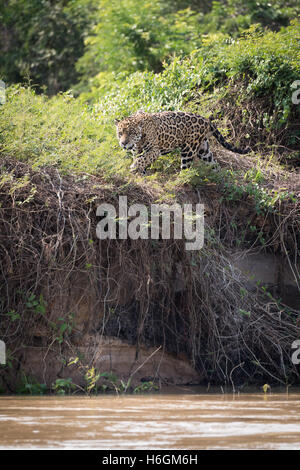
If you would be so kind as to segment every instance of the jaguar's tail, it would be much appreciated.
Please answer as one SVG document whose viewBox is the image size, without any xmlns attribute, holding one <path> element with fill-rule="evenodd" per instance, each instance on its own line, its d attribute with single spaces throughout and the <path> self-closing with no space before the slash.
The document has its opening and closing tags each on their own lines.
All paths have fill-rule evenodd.
<svg viewBox="0 0 300 470">
<path fill-rule="evenodd" d="M 231 145 L 229 142 L 227 142 L 223 136 L 214 125 L 210 122 L 210 128 L 212 132 L 212 134 L 218 141 L 223 147 L 233 152 L 240 154 L 246 154 L 250 152 L 251 150 L 250 148 L 242 149 L 240 149 Z"/>
</svg>

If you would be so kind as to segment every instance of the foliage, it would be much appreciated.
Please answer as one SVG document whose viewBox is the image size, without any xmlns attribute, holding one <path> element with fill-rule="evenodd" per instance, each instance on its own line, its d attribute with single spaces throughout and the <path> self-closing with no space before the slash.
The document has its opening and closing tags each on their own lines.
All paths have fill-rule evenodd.
<svg viewBox="0 0 300 470">
<path fill-rule="evenodd" d="M 202 19 L 202 29 L 209 33 L 214 33 L 218 31 L 228 34 L 234 37 L 239 36 L 243 30 L 247 29 L 254 24 L 258 24 L 262 28 L 269 28 L 273 30 L 278 30 L 283 26 L 287 26 L 290 20 L 296 18 L 300 11 L 299 4 L 296 0 L 286 2 L 282 0 L 274 0 L 276 1 L 264 0 L 259 1 L 253 0 L 227 0 L 226 2 L 218 1 L 213 1 L 211 9 Z"/>
<path fill-rule="evenodd" d="M 209 89 L 213 86 L 225 85 L 230 80 L 244 80 L 247 86 L 246 93 L 250 97 L 272 96 L 273 111 L 278 110 L 276 122 L 272 122 L 272 114 L 268 116 L 265 125 L 275 126 L 279 127 L 286 121 L 294 106 L 291 99 L 291 86 L 299 75 L 300 67 L 299 56 L 300 22 L 294 21 L 291 25 L 277 33 L 269 32 L 263 34 L 254 27 L 249 30 L 237 41 L 233 41 L 228 44 L 222 37 L 217 41 L 212 42 L 209 38 L 203 49 L 199 51 L 201 57 L 205 57 L 204 69 L 201 74 L 202 86 Z"/>
<path fill-rule="evenodd" d="M 132 74 L 125 82 L 113 84 L 111 94 L 104 96 L 99 106 L 105 107 L 106 103 L 112 102 L 112 106 L 116 102 L 130 113 L 134 110 L 132 105 L 136 103 L 135 109 L 145 105 L 151 110 L 169 105 L 170 109 L 180 106 L 191 97 L 194 87 L 198 86 L 204 91 L 210 91 L 215 86 L 226 86 L 229 80 L 246 77 L 248 81 L 247 93 L 260 96 L 266 93 L 274 93 L 274 106 L 282 105 L 283 109 L 288 98 L 291 102 L 291 84 L 298 78 L 300 69 L 299 55 L 300 23 L 296 21 L 291 25 L 278 33 L 270 32 L 263 34 L 254 27 L 245 33 L 244 37 L 236 41 L 230 40 L 228 36 L 222 34 L 206 37 L 202 47 L 183 60 L 176 58 L 166 67 L 161 74 L 154 74 L 150 72 Z"/>
<path fill-rule="evenodd" d="M 97 371 L 94 366 L 83 364 L 82 360 L 80 360 L 78 356 L 74 358 L 71 358 L 67 366 L 77 365 L 78 369 L 84 373 L 84 378 L 86 382 L 85 392 L 89 395 L 93 393 L 103 392 L 109 392 L 113 391 L 117 393 L 116 394 L 129 392 L 131 380 L 130 377 L 126 383 L 115 374 L 116 373 L 106 371 L 102 372 Z"/>
<path fill-rule="evenodd" d="M 21 383 L 18 388 L 17 391 L 18 395 L 19 394 L 42 395 L 46 393 L 47 389 L 47 388 L 46 384 L 37 382 L 36 380 L 28 377 L 24 374 L 22 376 Z"/>
<path fill-rule="evenodd" d="M 108 122 L 112 120 L 112 116 L 121 117 L 132 113 L 139 109 L 152 112 L 166 109 L 170 110 L 187 108 L 207 116 L 211 114 L 211 108 L 218 117 L 225 117 L 234 105 L 238 118 L 236 124 L 242 123 L 245 138 L 250 137 L 253 132 L 253 119 L 261 133 L 254 129 L 256 141 L 272 131 L 273 143 L 276 144 L 276 133 L 281 138 L 280 145 L 287 145 L 296 150 L 300 132 L 299 126 L 300 110 L 292 101 L 292 84 L 298 80 L 300 69 L 299 52 L 300 24 L 297 20 L 279 32 L 268 32 L 263 34 L 254 27 L 249 30 L 239 40 L 233 40 L 221 33 L 206 38 L 201 47 L 182 60 L 175 58 L 159 75 L 152 72 L 136 72 L 124 80 L 117 80 L 110 85 L 110 89 L 96 88 L 90 93 L 83 93 L 81 98 L 96 101 L 96 112 L 101 120 Z M 261 103 L 262 113 L 256 110 L 256 102 Z M 297 152 L 292 158 L 297 159 Z"/>
<path fill-rule="evenodd" d="M 139 385 L 134 388 L 133 393 L 142 393 L 149 392 L 154 390 L 154 391 L 158 390 L 158 387 L 152 382 L 154 381 L 145 381 L 147 382 L 143 382 Z"/>
<path fill-rule="evenodd" d="M 169 61 L 175 57 L 183 57 L 195 50 L 204 47 L 207 40 L 211 43 L 206 55 L 216 38 L 225 36 L 230 39 L 243 37 L 244 31 L 256 24 L 259 31 L 270 28 L 276 31 L 283 26 L 288 26 L 290 20 L 294 20 L 300 12 L 300 9 L 296 1 L 289 2 L 289 6 L 283 1 L 271 1 L 265 0 L 258 2 L 251 0 L 244 2 L 240 0 L 230 0 L 226 2 L 212 2 L 209 9 L 200 3 L 192 5 L 188 1 L 175 4 L 169 1 L 163 2 L 155 0 L 150 3 L 133 0 L 112 1 L 104 0 L 100 3 L 92 33 L 87 39 L 83 56 L 78 59 L 77 68 L 81 75 L 81 84 L 77 89 L 83 92 L 89 92 L 102 87 L 105 91 L 110 82 L 121 81 L 131 73 L 138 71 L 152 71 L 156 73 L 162 71 L 164 62 Z"/>
<path fill-rule="evenodd" d="M 49 94 L 54 94 L 68 89 L 76 80 L 77 74 L 75 68 L 75 63 L 78 57 L 82 55 L 84 47 L 84 37 L 92 20 L 93 0 L 61 0 L 54 2 L 50 0 L 4 0 L 0 7 L 0 39 L 2 50 L 0 57 L 0 77 L 9 84 L 30 79 L 34 85 L 38 85 L 39 89 L 45 87 Z"/>
<path fill-rule="evenodd" d="M 73 383 L 72 378 L 62 378 L 60 379 L 56 379 L 54 383 L 52 384 L 52 388 L 56 394 L 61 395 L 65 395 L 66 393 L 70 394 L 69 393 L 76 388 L 76 385 Z"/>
<path fill-rule="evenodd" d="M 102 0 L 99 5 L 96 22 L 91 35 L 87 38 L 84 55 L 78 61 L 77 68 L 81 73 L 84 85 L 89 82 L 92 87 L 99 82 L 103 83 L 111 78 L 111 74 L 116 78 L 121 72 L 124 76 L 139 70 L 150 70 L 156 72 L 161 71 L 163 62 L 175 54 L 181 55 L 191 51 L 195 44 L 199 44 L 198 17 L 196 13 L 189 9 L 174 11 L 170 2 L 165 3 L 160 0 L 154 0 L 150 2 L 131 0 L 122 1 L 114 0 Z"/>
<path fill-rule="evenodd" d="M 45 315 L 46 311 L 47 302 L 44 299 L 42 294 L 41 293 L 38 299 L 36 295 L 32 293 L 31 293 L 28 298 L 25 305 L 30 310 L 37 314 Z"/>
<path fill-rule="evenodd" d="M 78 92 L 89 91 L 101 87 L 107 88 L 107 82 L 117 80 L 133 72 L 146 70 L 157 72 L 162 71 L 164 61 L 168 61 L 175 56 L 183 56 L 202 46 L 204 38 L 221 33 L 237 39 L 253 24 L 257 24 L 261 30 L 268 28 L 277 31 L 299 15 L 300 9 L 297 0 L 286 1 L 280 0 L 246 0 L 209 1 L 185 0 L 168 1 L 156 0 L 150 2 L 146 0 L 59 0 L 55 2 L 51 0 L 4 0 L 0 7 L 0 39 L 2 50 L 0 57 L 0 77 L 9 84 L 29 79 L 40 90 L 44 87 L 49 95 L 75 87 Z"/>
<path fill-rule="evenodd" d="M 63 317 L 59 317 L 58 319 L 58 323 L 52 323 L 52 327 L 55 331 L 57 335 L 56 339 L 60 345 L 61 344 L 62 344 L 65 338 L 65 335 L 69 335 L 72 333 L 74 321 L 74 314 L 70 314 L 66 316 L 68 317 L 67 318 Z"/>
<path fill-rule="evenodd" d="M 130 392 L 137 393 L 143 393 L 158 389 L 157 385 L 155 385 L 153 381 L 144 381 L 134 387 L 131 386 L 132 375 L 126 382 L 120 378 L 112 371 L 108 372 L 109 371 L 100 372 L 96 370 L 94 366 L 84 365 L 78 356 L 70 359 L 67 366 L 77 365 L 78 369 L 83 371 L 86 384 L 86 390 L 87 394 L 102 392 L 109 392 L 113 391 L 118 394 Z"/>
</svg>

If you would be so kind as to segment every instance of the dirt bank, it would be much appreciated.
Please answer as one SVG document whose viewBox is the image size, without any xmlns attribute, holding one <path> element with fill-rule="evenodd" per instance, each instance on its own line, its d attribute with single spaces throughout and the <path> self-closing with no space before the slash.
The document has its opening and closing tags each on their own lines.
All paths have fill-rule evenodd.
<svg viewBox="0 0 300 470">
<path fill-rule="evenodd" d="M 9 363 L 1 369 L 1 389 L 14 393 L 24 379 L 46 384 L 48 390 L 58 378 L 71 378 L 82 390 L 87 384 L 86 372 L 90 370 L 103 374 L 99 381 L 105 381 L 111 372 L 118 380 L 136 387 L 143 382 L 232 384 L 259 383 L 299 383 L 299 368 L 291 362 L 291 343 L 300 337 L 299 313 L 294 304 L 280 304 L 277 294 L 285 290 L 284 277 L 278 278 L 271 291 L 260 285 L 249 285 L 249 280 L 232 261 L 237 248 L 234 240 L 238 232 L 244 234 L 239 251 L 258 249 L 275 255 L 292 269 L 293 282 L 297 284 L 297 252 L 299 237 L 299 205 L 294 201 L 278 201 L 279 211 L 255 212 L 255 198 L 245 194 L 238 202 L 221 198 L 223 189 L 215 184 L 179 188 L 177 202 L 200 202 L 205 205 L 206 237 L 204 248 L 200 252 L 186 251 L 184 240 L 99 240 L 96 235 L 97 218 L 96 209 L 101 202 L 111 203 L 117 208 L 119 195 L 127 195 L 129 205 L 138 202 L 148 206 L 162 195 L 149 184 L 137 184 L 120 181 L 109 182 L 92 175 L 63 175 L 55 168 L 33 169 L 23 163 L 2 159 L 2 178 L 0 194 L 1 307 L 0 324 L 0 338 L 6 342 Z M 263 246 L 260 237 L 250 228 L 256 225 L 266 242 Z"/>
</svg>

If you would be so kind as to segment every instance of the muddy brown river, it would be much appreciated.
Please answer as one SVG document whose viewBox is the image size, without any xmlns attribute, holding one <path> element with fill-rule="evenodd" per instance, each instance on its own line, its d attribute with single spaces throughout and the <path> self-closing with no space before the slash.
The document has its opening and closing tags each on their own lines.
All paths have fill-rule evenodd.
<svg viewBox="0 0 300 470">
<path fill-rule="evenodd" d="M 261 393 L 247 394 L 161 393 L 148 395 L 100 396 L 91 398 L 83 396 L 0 397 L 0 449 L 100 449 L 104 450 L 175 449 L 195 450 L 208 449 L 300 449 L 300 392 L 296 393 L 276 393 L 265 396 Z"/>
</svg>

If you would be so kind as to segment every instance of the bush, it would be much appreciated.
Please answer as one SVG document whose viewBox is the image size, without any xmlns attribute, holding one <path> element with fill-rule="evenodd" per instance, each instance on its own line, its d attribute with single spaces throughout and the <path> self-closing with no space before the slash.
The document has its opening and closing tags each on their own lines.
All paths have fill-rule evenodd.
<svg viewBox="0 0 300 470">
<path fill-rule="evenodd" d="M 238 40 L 233 40 L 221 33 L 206 38 L 201 48 L 193 52 L 184 59 L 175 58 L 159 75 L 149 72 L 137 72 L 124 79 L 120 76 L 112 84 L 109 91 L 97 87 L 90 93 L 83 94 L 81 98 L 97 102 L 96 111 L 101 119 L 111 120 L 113 116 L 129 115 L 139 109 L 147 111 L 172 110 L 187 108 L 205 115 L 214 114 L 224 118 L 227 114 L 236 113 L 237 118 L 233 125 L 239 127 L 243 123 L 243 135 L 254 133 L 254 143 L 260 140 L 265 141 L 267 134 L 271 135 L 270 141 L 274 144 L 288 146 L 297 151 L 297 140 L 300 134 L 299 124 L 300 112 L 299 107 L 292 103 L 292 84 L 300 77 L 300 67 L 298 47 L 300 36 L 300 22 L 294 21 L 291 25 L 278 32 L 268 32 L 263 34 L 256 27 L 252 27 Z"/>
<path fill-rule="evenodd" d="M 92 18 L 94 0 L 61 0 L 54 2 L 50 0 L 4 0 L 0 6 L 0 42 L 2 49 L 0 56 L 0 78 L 10 84 L 24 81 L 29 79 L 41 91 L 46 88 L 48 94 L 54 94 L 60 91 L 66 91 L 71 85 L 75 83 L 78 77 L 75 67 L 76 60 L 83 54 L 85 33 L 89 30 Z"/>
</svg>

